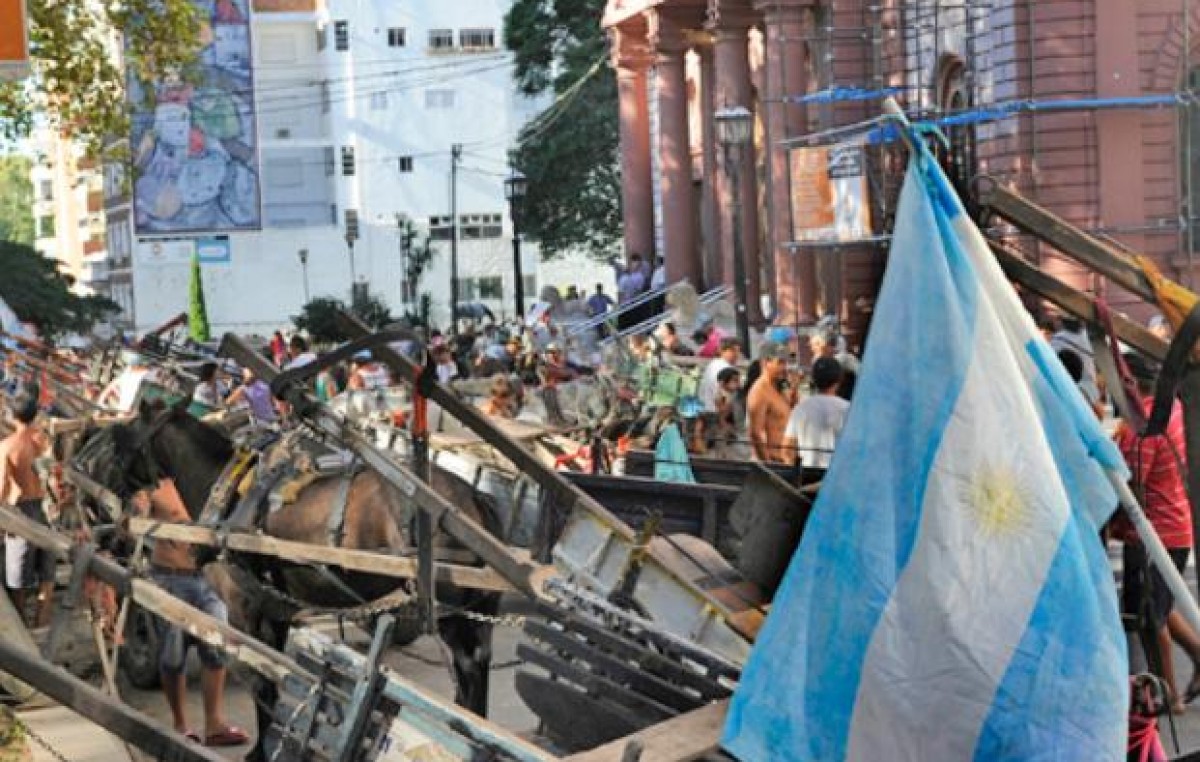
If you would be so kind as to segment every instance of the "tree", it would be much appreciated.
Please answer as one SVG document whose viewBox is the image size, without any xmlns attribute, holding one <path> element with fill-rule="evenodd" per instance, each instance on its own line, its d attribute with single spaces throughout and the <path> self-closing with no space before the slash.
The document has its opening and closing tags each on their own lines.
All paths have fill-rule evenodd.
<svg viewBox="0 0 1200 762">
<path fill-rule="evenodd" d="M 43 335 L 51 338 L 72 332 L 86 332 L 97 322 L 119 310 L 119 306 L 106 298 L 95 296 L 80 296 L 70 291 L 72 281 L 57 269 L 57 262 L 45 257 L 29 246 L 12 242 L 0 241 L 0 296 L 13 310 L 21 320 L 35 325 Z"/>
<path fill-rule="evenodd" d="M 347 304 L 340 299 L 323 297 L 311 300 L 303 306 L 301 314 L 293 317 L 293 322 L 298 329 L 306 332 L 315 343 L 324 344 L 337 344 L 346 341 L 350 338 L 341 327 L 337 317 L 338 312 L 347 310 Z M 379 329 L 393 321 L 388 309 L 378 298 L 368 295 L 357 299 L 352 312 L 374 329 Z"/>
<path fill-rule="evenodd" d="M 33 191 L 30 175 L 31 163 L 27 157 L 16 155 L 0 155 L 0 240 L 10 241 L 30 245 L 34 242 Z"/>
<path fill-rule="evenodd" d="M 66 2 L 62 0 L 29 0 L 29 41 L 33 76 L 24 82 L 0 83 L 0 134 L 12 140 L 26 134 L 32 125 L 34 113 L 49 118 L 50 124 L 81 143 L 92 156 L 101 156 L 114 137 L 130 134 L 129 112 L 125 98 L 126 74 L 146 82 L 165 77 L 192 78 L 203 35 L 199 7 L 190 0 L 94 0 L 90 2 Z M 149 98 L 153 96 L 153 88 L 145 88 Z"/>
<path fill-rule="evenodd" d="M 603 0 L 517 0 L 506 17 L 505 44 L 515 55 L 515 78 L 520 90 L 529 96 L 555 94 L 556 103 L 522 129 L 513 161 L 529 179 L 528 192 L 520 208 L 523 232 L 540 242 L 544 257 L 560 255 L 570 250 L 581 250 L 603 260 L 618 253 L 622 232 L 616 80 L 608 61 L 608 44 L 599 22 L 606 4 Z"/>
<path fill-rule="evenodd" d="M 210 328 L 207 313 L 203 285 L 201 265 L 198 255 L 193 254 L 191 265 L 191 275 L 189 291 L 189 306 L 188 315 L 189 335 L 192 340 L 198 342 L 206 342 L 210 340 Z"/>
</svg>

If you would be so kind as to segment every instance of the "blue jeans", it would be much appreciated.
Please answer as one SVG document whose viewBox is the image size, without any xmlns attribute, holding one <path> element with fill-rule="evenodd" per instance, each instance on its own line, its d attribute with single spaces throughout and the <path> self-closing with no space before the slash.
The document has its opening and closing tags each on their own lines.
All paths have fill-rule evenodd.
<svg viewBox="0 0 1200 762">
<path fill-rule="evenodd" d="M 227 607 L 200 571 L 175 571 L 152 568 L 151 577 L 161 587 L 173 596 L 223 622 L 228 622 Z M 161 642 L 160 655 L 160 671 L 167 674 L 179 674 L 185 671 L 188 647 L 195 645 L 202 664 L 206 669 L 216 669 L 226 665 L 225 653 L 185 633 L 182 628 L 171 624 L 160 618 L 155 618 Z"/>
</svg>

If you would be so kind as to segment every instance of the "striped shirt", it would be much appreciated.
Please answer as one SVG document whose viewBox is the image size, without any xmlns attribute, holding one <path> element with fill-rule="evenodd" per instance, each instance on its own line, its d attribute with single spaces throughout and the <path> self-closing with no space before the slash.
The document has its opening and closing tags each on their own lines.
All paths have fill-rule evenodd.
<svg viewBox="0 0 1200 762">
<path fill-rule="evenodd" d="M 1141 498 L 1145 513 L 1167 549 L 1190 548 L 1193 544 L 1193 527 L 1190 507 L 1184 480 L 1186 470 L 1184 426 L 1181 404 L 1175 400 L 1166 431 L 1160 435 L 1139 439 L 1128 427 L 1123 427 L 1117 439 L 1117 443 L 1133 475 L 1132 483 L 1136 494 Z M 1122 518 L 1119 527 L 1120 536 L 1126 541 L 1136 541 L 1136 533 L 1126 519 Z M 1143 399 L 1144 414 L 1148 419 L 1154 402 L 1150 396 Z"/>
</svg>

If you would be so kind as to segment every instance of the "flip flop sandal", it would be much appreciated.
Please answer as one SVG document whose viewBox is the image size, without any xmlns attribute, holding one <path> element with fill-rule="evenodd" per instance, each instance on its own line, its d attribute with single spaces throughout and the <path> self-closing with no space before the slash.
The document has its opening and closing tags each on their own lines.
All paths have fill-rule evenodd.
<svg viewBox="0 0 1200 762">
<path fill-rule="evenodd" d="M 235 726 L 231 726 L 223 730 L 208 736 L 205 741 L 205 745 L 209 747 L 227 747 L 240 746 L 248 743 L 250 739 L 246 732 Z"/>
<path fill-rule="evenodd" d="M 183 736 L 189 740 L 197 744 L 201 744 L 201 738 L 199 734 L 195 731 L 189 729 L 182 733 Z"/>
</svg>

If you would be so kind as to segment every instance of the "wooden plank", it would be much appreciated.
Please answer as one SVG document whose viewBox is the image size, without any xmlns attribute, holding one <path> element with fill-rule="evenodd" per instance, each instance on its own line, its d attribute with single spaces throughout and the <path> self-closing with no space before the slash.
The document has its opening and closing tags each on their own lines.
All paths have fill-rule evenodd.
<svg viewBox="0 0 1200 762">
<path fill-rule="evenodd" d="M 338 566 L 344 569 L 408 579 L 417 578 L 417 559 L 377 552 L 331 547 L 285 540 L 264 535 L 233 531 L 221 538 L 213 528 L 185 524 L 166 523 L 144 518 L 135 518 L 130 520 L 130 532 L 135 536 L 145 536 L 214 547 L 225 547 L 231 550 L 273 556 L 296 562 L 308 562 Z M 438 579 L 461 587 L 498 592 L 512 591 L 513 587 L 491 569 L 440 563 L 436 566 Z"/>
<path fill-rule="evenodd" d="M 1088 323 L 1095 324 L 1097 320 L 1094 301 L 1090 296 L 1078 291 L 996 244 L 992 243 L 991 248 L 1007 277 L 1054 304 L 1066 312 Z M 1115 312 L 1112 316 L 1115 332 L 1122 341 L 1160 362 L 1167 356 L 1168 344 L 1152 334 L 1143 326 Z"/>
<path fill-rule="evenodd" d="M 1008 190 L 993 178 L 986 178 L 977 187 L 977 197 L 980 204 L 1025 232 L 1031 234 L 1091 269 L 1103 275 L 1132 293 L 1152 303 L 1157 301 L 1148 280 L 1133 260 L 1113 247 L 1086 233 L 1044 208 Z"/>
<path fill-rule="evenodd" d="M 635 743 L 641 747 L 641 759 L 657 762 L 689 762 L 718 751 L 720 738 L 728 708 L 728 700 L 723 700 L 657 724 L 637 733 L 621 738 L 592 750 L 566 757 L 564 762 L 623 762 L 627 746 Z"/>
</svg>

